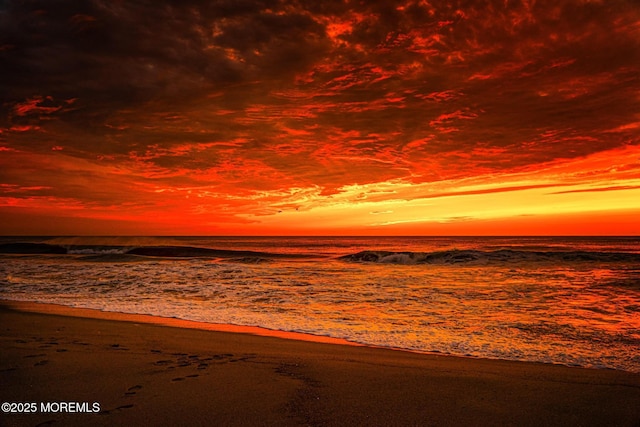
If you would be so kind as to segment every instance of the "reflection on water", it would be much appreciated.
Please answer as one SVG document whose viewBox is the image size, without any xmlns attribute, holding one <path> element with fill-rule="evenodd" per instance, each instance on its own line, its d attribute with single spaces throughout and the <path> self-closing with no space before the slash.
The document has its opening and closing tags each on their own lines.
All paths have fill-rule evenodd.
<svg viewBox="0 0 640 427">
<path fill-rule="evenodd" d="M 260 263 L 201 258 L 171 259 L 137 257 L 100 259 L 79 255 L 3 255 L 0 270 L 0 298 L 39 301 L 133 313 L 151 314 L 208 322 L 260 326 L 273 329 L 314 333 L 370 344 L 450 354 L 559 363 L 595 367 L 606 367 L 640 372 L 640 267 L 632 262 L 586 261 L 577 259 L 543 261 L 413 265 L 348 262 L 336 257 L 368 249 L 402 251 L 411 248 L 423 252 L 438 250 L 465 249 L 485 251 L 516 247 L 526 251 L 574 249 L 637 253 L 637 241 L 584 241 L 580 243 L 521 238 L 516 246 L 513 239 L 422 240 L 398 239 L 395 246 L 364 238 L 326 241 L 295 239 L 270 240 L 232 239 L 185 238 L 180 244 L 230 249 L 316 254 L 318 259 L 273 259 Z"/>
</svg>

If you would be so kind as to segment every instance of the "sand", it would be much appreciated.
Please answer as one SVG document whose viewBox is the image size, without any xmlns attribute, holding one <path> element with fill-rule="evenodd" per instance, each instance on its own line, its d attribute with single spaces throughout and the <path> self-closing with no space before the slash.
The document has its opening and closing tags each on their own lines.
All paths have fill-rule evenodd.
<svg viewBox="0 0 640 427">
<path fill-rule="evenodd" d="M 0 413 L 1 426 L 34 426 L 38 425 L 91 426 L 176 426 L 431 426 L 459 425 L 516 426 L 640 426 L 640 375 L 619 371 L 586 369 L 543 364 L 431 355 L 352 345 L 338 341 L 321 343 L 302 340 L 298 334 L 283 337 L 255 335 L 261 331 L 229 328 L 233 333 L 199 329 L 202 324 L 142 316 L 130 316 L 54 306 L 3 301 L 0 310 L 0 402 L 14 402 L 13 409 L 36 408 L 35 413 Z"/>
</svg>

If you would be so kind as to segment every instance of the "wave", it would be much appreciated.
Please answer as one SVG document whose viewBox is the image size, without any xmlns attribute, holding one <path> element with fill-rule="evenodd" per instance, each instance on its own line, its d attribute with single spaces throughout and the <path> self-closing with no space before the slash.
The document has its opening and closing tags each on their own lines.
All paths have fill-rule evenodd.
<svg viewBox="0 0 640 427">
<path fill-rule="evenodd" d="M 221 258 L 244 263 L 257 263 L 264 262 L 277 258 L 307 258 L 312 256 L 304 254 L 287 254 L 245 250 L 218 249 L 188 246 L 119 246 L 97 245 L 63 245 L 42 243 L 20 242 L 0 244 L 0 254 L 54 254 L 83 255 L 82 259 L 100 258 L 105 259 L 121 259 L 132 256 L 168 258 Z"/>
<path fill-rule="evenodd" d="M 70 246 L 67 253 L 77 255 L 119 255 L 126 254 L 129 248 L 116 246 L 117 247 L 101 246 L 97 247 L 87 246 Z"/>
<path fill-rule="evenodd" d="M 131 249 L 126 252 L 127 254 L 154 257 L 174 258 L 203 257 L 220 257 L 245 256 L 259 256 L 260 254 L 256 252 L 245 251 L 222 250 L 198 247 L 180 246 L 144 246 Z"/>
<path fill-rule="evenodd" d="M 467 250 L 451 250 L 431 252 L 404 252 L 382 251 L 362 251 L 357 253 L 339 257 L 338 259 L 349 262 L 355 262 L 410 265 L 419 264 L 449 265 L 470 264 L 516 263 L 525 262 L 640 262 L 640 253 L 612 252 L 566 251 L 529 251 L 502 249 L 493 251 Z"/>
<path fill-rule="evenodd" d="M 208 257 L 219 258 L 228 258 L 244 260 L 251 260 L 275 258 L 295 258 L 306 257 L 306 255 L 298 254 L 284 254 L 243 250 L 215 249 L 199 247 L 181 246 L 147 246 L 143 247 L 132 248 L 124 253 L 134 255 L 155 257 L 174 258 Z"/>
<path fill-rule="evenodd" d="M 43 243 L 23 242 L 10 243 L 0 244 L 0 253 L 5 254 L 59 254 L 82 255 L 104 255 L 125 254 L 130 248 L 119 246 L 100 246 L 78 245 L 64 245 Z"/>
<path fill-rule="evenodd" d="M 125 254 L 113 253 L 109 253 L 105 254 L 84 254 L 76 259 L 83 261 L 89 262 L 104 263 L 125 263 L 145 261 L 140 257 L 133 256 Z"/>
<path fill-rule="evenodd" d="M 640 253 L 628 252 L 586 251 L 582 250 L 568 251 L 555 250 L 545 251 L 514 249 L 484 250 L 467 249 L 427 252 L 368 250 L 338 257 L 338 260 L 350 262 L 410 265 L 421 264 L 444 265 L 460 265 L 469 264 L 473 265 L 515 263 L 567 263 L 584 262 L 627 263 L 640 266 Z M 0 244 L 0 254 L 11 254 L 48 255 L 55 254 L 75 256 L 85 260 L 108 261 L 125 261 L 129 259 L 160 258 L 178 259 L 183 258 L 209 258 L 241 263 L 261 263 L 279 259 L 316 259 L 325 257 L 310 253 L 283 253 L 248 250 L 220 249 L 206 247 L 174 245 L 156 246 L 90 245 L 37 243 L 31 242 L 11 242 Z"/>
</svg>

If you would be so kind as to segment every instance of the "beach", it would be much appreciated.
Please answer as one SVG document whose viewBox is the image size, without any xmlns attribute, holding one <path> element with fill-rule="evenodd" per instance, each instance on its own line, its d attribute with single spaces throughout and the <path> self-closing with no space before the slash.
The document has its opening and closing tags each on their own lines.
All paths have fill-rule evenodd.
<svg viewBox="0 0 640 427">
<path fill-rule="evenodd" d="M 640 375 L 623 371 L 590 369 L 544 364 L 427 354 L 354 345 L 304 341 L 296 337 L 261 336 L 251 333 L 198 329 L 202 324 L 149 316 L 117 314 L 42 304 L 3 301 L 0 313 L 1 334 L 0 373 L 2 380 L 0 400 L 14 405 L 0 415 L 3 426 L 68 425 L 328 425 L 423 425 L 595 425 L 637 426 L 640 422 Z"/>
<path fill-rule="evenodd" d="M 613 238 L 393 237 L 381 238 L 345 237 L 145 237 L 90 237 L 4 238 L 0 242 L 0 300 L 36 302 L 111 312 L 152 315 L 156 318 L 174 318 L 217 325 L 258 326 L 253 332 L 282 331 L 316 335 L 373 346 L 491 359 L 537 362 L 640 373 L 640 269 L 640 238 Z"/>
</svg>

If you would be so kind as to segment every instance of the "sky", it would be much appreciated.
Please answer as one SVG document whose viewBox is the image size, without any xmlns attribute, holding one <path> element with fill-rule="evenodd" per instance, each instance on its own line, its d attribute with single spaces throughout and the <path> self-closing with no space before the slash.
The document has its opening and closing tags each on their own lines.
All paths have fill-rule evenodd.
<svg viewBox="0 0 640 427">
<path fill-rule="evenodd" d="M 116 0 L 0 0 L 0 235 L 640 235 L 640 191 L 640 4 L 635 0 L 399 0 L 395 1 L 307 0 L 120 1 Z"/>
</svg>

